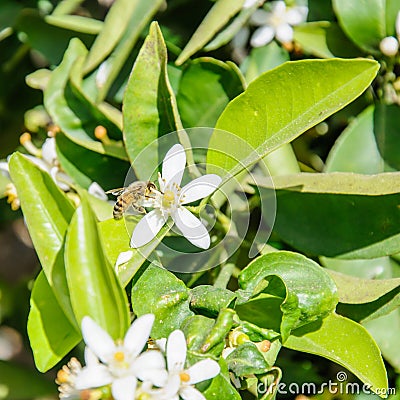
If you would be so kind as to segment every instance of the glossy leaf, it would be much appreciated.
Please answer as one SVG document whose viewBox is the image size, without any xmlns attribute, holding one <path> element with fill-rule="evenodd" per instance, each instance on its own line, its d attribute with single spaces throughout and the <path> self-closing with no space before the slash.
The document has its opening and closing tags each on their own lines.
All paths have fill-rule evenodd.
<svg viewBox="0 0 400 400">
<path fill-rule="evenodd" d="M 67 235 L 66 241 L 65 262 L 68 284 L 70 291 L 72 305 L 76 318 L 80 322 L 84 316 L 90 316 L 111 335 L 114 339 L 123 338 L 126 331 L 130 324 L 130 319 L 126 296 L 112 268 L 108 263 L 103 253 L 95 218 L 87 200 L 83 197 L 80 205 L 73 216 Z"/>
<path fill-rule="evenodd" d="M 138 6 L 138 1 L 134 0 L 116 0 L 112 5 L 105 18 L 103 27 L 93 44 L 87 56 L 85 63 L 85 73 L 89 72 L 97 66 L 108 56 L 118 43 L 127 28 L 131 18 Z"/>
<path fill-rule="evenodd" d="M 327 43 L 327 29 L 330 25 L 330 23 L 325 21 L 320 21 L 316 22 L 311 22 L 294 27 L 294 39 L 295 43 L 299 45 L 304 52 L 318 57 L 325 58 L 333 58 L 334 56 L 330 50 Z"/>
<path fill-rule="evenodd" d="M 257 348 L 254 343 L 248 342 L 239 346 L 231 353 L 227 356 L 226 360 L 228 364 L 229 369 L 233 371 L 236 376 L 243 376 L 253 374 L 263 374 L 267 372 L 270 367 L 266 361 L 263 356 Z"/>
<path fill-rule="evenodd" d="M 227 104 L 244 90 L 240 77 L 230 65 L 221 61 L 207 57 L 197 59 L 190 63 L 187 68 L 183 71 L 180 82 L 179 89 L 177 96 L 177 102 L 183 125 L 187 128 L 194 127 L 214 127 L 219 116 Z"/>
<path fill-rule="evenodd" d="M 131 280 L 139 269 L 151 256 L 158 244 L 170 229 L 167 225 L 163 227 L 157 235 L 157 239 L 152 241 L 139 249 L 130 248 L 130 233 L 136 225 L 136 223 L 127 223 L 127 219 L 118 221 L 112 219 L 108 219 L 99 223 L 99 232 L 102 239 L 103 249 L 108 260 L 111 265 L 115 265 L 118 257 L 121 252 L 131 252 L 131 259 L 122 265 L 115 266 L 115 271 L 123 287 L 125 287 Z"/>
<path fill-rule="evenodd" d="M 274 182 L 277 198 L 277 212 L 274 228 L 281 238 L 297 249 L 311 254 L 354 259 L 380 257 L 397 253 L 400 249 L 400 232 L 399 227 L 400 217 L 397 205 L 400 199 L 400 195 L 397 188 L 400 180 L 400 173 L 389 173 L 374 175 L 360 175 L 348 173 L 313 174 L 304 173 L 285 177 L 275 177 Z M 269 191 L 263 191 L 262 196 L 269 196 Z M 257 185 L 261 186 L 265 185 L 259 181 Z"/>
<path fill-rule="evenodd" d="M 44 272 L 49 283 L 62 308 L 71 322 L 75 323 L 71 307 L 63 262 L 64 244 L 67 229 L 75 209 L 72 204 L 54 182 L 48 173 L 42 171 L 20 153 L 14 153 L 11 157 L 9 163 L 11 177 L 16 186 L 27 226 Z"/>
<path fill-rule="evenodd" d="M 155 322 L 153 326 L 152 335 L 155 339 L 166 337 L 175 329 L 179 329 L 183 321 L 194 313 L 189 308 L 189 291 L 184 283 L 177 278 L 170 272 L 162 268 L 150 265 L 135 283 L 132 289 L 132 309 L 137 316 L 149 313 L 155 313 Z M 142 299 L 146 299 L 145 303 Z"/>
<path fill-rule="evenodd" d="M 157 24 L 153 23 L 150 28 L 150 32 L 141 49 L 135 63 L 125 92 L 123 109 L 124 127 L 124 139 L 128 154 L 136 174 L 141 179 L 149 179 L 159 165 L 158 152 L 155 144 L 146 154 L 146 163 L 135 160 L 138 154 L 160 136 L 178 130 L 182 127 L 178 112 L 175 98 L 167 76 L 167 50 L 160 30 Z"/>
<path fill-rule="evenodd" d="M 177 66 L 183 64 L 187 59 L 206 45 L 213 37 L 230 19 L 233 16 L 239 11 L 240 11 L 244 3 L 244 0 L 219 0 L 211 9 L 193 35 L 176 61 Z"/>
<path fill-rule="evenodd" d="M 243 70 L 247 82 L 250 82 L 259 77 L 263 73 L 276 67 L 282 64 L 290 59 L 288 52 L 280 46 L 274 41 L 267 45 L 257 48 L 253 48 L 248 56 L 241 65 L 241 69 Z"/>
<path fill-rule="evenodd" d="M 29 338 L 35 361 L 35 364 L 39 371 L 44 372 L 48 370 L 55 365 L 73 349 L 81 341 L 81 335 L 69 321 L 60 307 L 56 298 L 43 272 L 41 272 L 35 281 L 31 295 L 30 306 L 31 306 L 27 326 Z"/>
<path fill-rule="evenodd" d="M 331 360 L 346 368 L 354 374 L 362 381 L 371 386 L 371 390 L 385 390 L 388 386 L 386 372 L 380 352 L 378 347 L 366 329 L 357 323 L 348 319 L 335 314 L 331 314 L 320 322 L 320 320 L 295 330 L 284 344 L 285 347 L 295 350 L 318 355 Z"/>
<path fill-rule="evenodd" d="M 341 134 L 332 148 L 327 158 L 324 170 L 326 172 L 340 171 L 343 172 L 352 172 L 366 174 L 371 174 L 384 172 L 385 168 L 384 161 L 379 153 L 374 133 L 374 124 L 373 120 L 374 112 L 374 107 L 370 106 L 355 118 Z"/>
<path fill-rule="evenodd" d="M 388 314 L 372 320 L 368 321 L 362 324 L 370 333 L 378 344 L 383 356 L 394 368 L 398 369 L 400 366 L 400 338 L 398 334 L 400 327 L 400 318 L 399 309 L 397 308 Z"/>
<path fill-rule="evenodd" d="M 378 299 L 396 288 L 400 286 L 400 278 L 382 280 L 378 279 L 365 279 L 354 277 L 330 270 L 327 271 L 334 281 L 338 289 L 339 300 L 341 303 L 358 304 L 367 303 Z"/>
<path fill-rule="evenodd" d="M 97 74 L 102 73 L 101 83 L 98 87 L 98 102 L 102 101 L 106 96 L 110 88 L 125 64 L 139 38 L 141 33 L 162 5 L 163 0 L 141 1 L 143 0 L 131 0 L 128 8 L 132 13 L 128 24 L 123 34 L 117 42 L 115 47 L 107 59 L 100 64 Z M 96 62 L 104 56 L 100 41 L 98 47 L 90 51 L 93 55 L 93 61 L 96 60 Z M 106 28 L 112 30 L 118 29 L 114 26 L 110 26 Z M 117 18 L 121 19 L 121 13 L 118 13 Z M 100 54 L 94 54 L 96 49 Z M 134 9 L 130 8 L 134 5 Z"/>
<path fill-rule="evenodd" d="M 94 131 L 97 126 L 101 125 L 105 127 L 110 138 L 117 139 L 121 137 L 121 133 L 118 127 L 114 124 L 93 104 L 87 99 L 75 84 L 70 82 L 70 76 L 72 73 L 75 82 L 80 79 L 76 75 L 80 69 L 87 53 L 86 47 L 77 39 L 73 39 L 70 43 L 62 62 L 52 73 L 44 94 L 44 104 L 54 123 L 58 125 L 67 137 L 74 142 L 93 151 L 125 160 L 127 157 L 124 149 L 121 143 L 112 141 L 108 144 L 104 144 L 96 139 L 94 135 Z"/>
<path fill-rule="evenodd" d="M 103 22 L 95 19 L 81 16 L 77 15 L 49 15 L 45 17 L 45 20 L 48 24 L 70 30 L 90 34 L 97 34 L 101 31 L 103 26 Z"/>
<path fill-rule="evenodd" d="M 281 300 L 280 309 L 282 313 L 282 317 L 280 329 L 283 342 L 287 339 L 291 331 L 297 327 L 311 322 L 332 312 L 335 308 L 338 301 L 336 286 L 325 270 L 313 261 L 300 254 L 282 251 L 260 256 L 248 265 L 239 276 L 239 284 L 249 298 L 257 299 L 257 294 L 264 293 Z M 239 314 L 242 319 L 247 320 L 245 310 L 242 308 Z M 276 280 L 277 276 L 285 288 Z"/>
<path fill-rule="evenodd" d="M 235 174 L 286 143 L 290 142 L 306 130 L 340 109 L 360 95 L 368 86 L 377 73 L 378 63 L 368 60 L 349 60 L 334 59 L 330 60 L 306 60 L 287 63 L 263 74 L 249 85 L 245 92 L 230 102 L 215 125 L 217 129 L 211 137 L 207 159 L 209 172 L 224 170 Z M 254 150 L 238 145 L 239 141 L 233 134 L 246 141 Z M 227 140 L 231 143 L 229 155 L 225 152 Z M 321 76 L 329 76 L 330 79 L 321 84 Z M 224 134 L 221 130 L 229 132 Z M 241 160 L 241 166 L 237 165 Z"/>
<path fill-rule="evenodd" d="M 400 156 L 397 150 L 400 144 L 400 140 L 398 128 L 400 119 L 400 109 L 398 105 L 394 104 L 390 105 L 380 103 L 376 105 L 374 116 L 374 131 L 379 151 L 383 158 L 389 165 L 397 170 L 400 170 Z"/>
<path fill-rule="evenodd" d="M 207 285 L 199 285 L 192 289 L 190 293 L 190 307 L 204 314 L 209 315 L 218 315 L 221 309 L 229 307 L 233 303 L 236 298 L 235 293 L 227 289 L 219 288 Z"/>
<path fill-rule="evenodd" d="M 385 12 L 386 0 L 358 0 L 349 2 L 345 0 L 333 0 L 333 6 L 337 17 L 342 28 L 352 41 L 362 49 L 369 53 L 375 54 L 379 47 L 379 41 L 386 36 L 386 21 Z"/>
</svg>

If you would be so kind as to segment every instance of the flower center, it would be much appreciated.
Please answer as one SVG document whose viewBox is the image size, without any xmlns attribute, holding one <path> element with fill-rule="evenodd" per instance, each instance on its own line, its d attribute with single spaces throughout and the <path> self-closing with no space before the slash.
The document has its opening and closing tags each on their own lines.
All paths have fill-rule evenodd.
<svg viewBox="0 0 400 400">
<path fill-rule="evenodd" d="M 114 360 L 119 363 L 123 362 L 125 359 L 125 355 L 122 351 L 118 351 L 114 353 Z"/>
<path fill-rule="evenodd" d="M 170 208 L 171 206 L 175 201 L 175 193 L 171 190 L 166 190 L 164 193 L 162 201 L 162 206 L 165 208 Z"/>
<path fill-rule="evenodd" d="M 178 375 L 180 376 L 180 380 L 183 382 L 189 382 L 190 380 L 190 375 L 186 372 L 182 372 Z"/>
</svg>

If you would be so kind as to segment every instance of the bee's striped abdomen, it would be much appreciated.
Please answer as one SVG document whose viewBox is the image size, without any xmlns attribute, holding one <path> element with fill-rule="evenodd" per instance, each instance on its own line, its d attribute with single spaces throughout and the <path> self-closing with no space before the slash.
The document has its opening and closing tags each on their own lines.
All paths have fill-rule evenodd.
<svg viewBox="0 0 400 400">
<path fill-rule="evenodd" d="M 123 197 L 121 195 L 117 200 L 114 206 L 113 211 L 113 216 L 115 220 L 117 220 L 121 219 L 126 208 L 127 204 L 127 203 Z"/>
</svg>

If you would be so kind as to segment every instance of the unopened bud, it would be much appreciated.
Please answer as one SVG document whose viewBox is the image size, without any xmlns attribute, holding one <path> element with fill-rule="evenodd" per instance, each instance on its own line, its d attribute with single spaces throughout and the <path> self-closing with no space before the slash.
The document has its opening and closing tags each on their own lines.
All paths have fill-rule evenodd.
<svg viewBox="0 0 400 400">
<path fill-rule="evenodd" d="M 380 43 L 380 49 L 382 53 L 383 54 L 387 56 L 395 56 L 399 48 L 399 44 L 398 40 L 394 37 L 392 36 L 388 36 L 390 37 L 385 37 Z"/>
</svg>

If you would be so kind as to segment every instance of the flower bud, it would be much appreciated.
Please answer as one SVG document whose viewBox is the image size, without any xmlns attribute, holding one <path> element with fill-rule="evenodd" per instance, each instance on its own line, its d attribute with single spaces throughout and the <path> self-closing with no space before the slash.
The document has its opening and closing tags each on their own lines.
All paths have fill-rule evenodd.
<svg viewBox="0 0 400 400">
<path fill-rule="evenodd" d="M 399 48 L 399 43 L 395 37 L 391 36 L 384 38 L 380 43 L 380 49 L 383 54 L 387 56 L 395 56 Z"/>
</svg>

